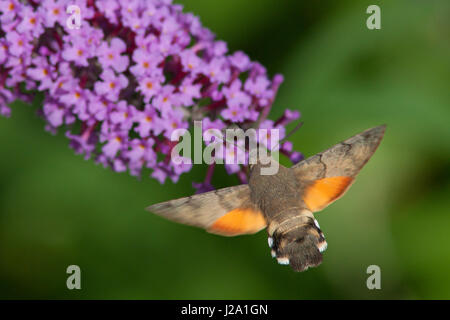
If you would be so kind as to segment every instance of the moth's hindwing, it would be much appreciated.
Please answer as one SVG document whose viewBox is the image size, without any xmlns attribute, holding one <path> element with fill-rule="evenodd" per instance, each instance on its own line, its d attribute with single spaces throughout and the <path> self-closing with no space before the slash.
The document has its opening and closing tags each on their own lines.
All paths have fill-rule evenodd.
<svg viewBox="0 0 450 320">
<path fill-rule="evenodd" d="M 350 186 L 359 172 L 371 157 L 380 143 L 385 131 L 385 124 L 365 131 L 350 138 L 336 145 L 301 162 L 291 168 L 294 172 L 302 188 L 301 192 L 301 196 L 304 202 L 312 212 L 321 210 L 342 196 Z"/>
<path fill-rule="evenodd" d="M 161 203 L 150 206 L 147 210 L 173 221 L 206 229 L 208 232 L 226 236 L 232 236 L 255 233 L 266 227 L 266 222 L 264 216 L 251 201 L 250 196 L 250 190 L 247 184 L 226 188 Z"/>
<path fill-rule="evenodd" d="M 354 180 L 353 178 L 346 176 L 338 176 L 336 177 L 332 177 L 324 178 L 316 180 L 308 185 L 304 192 L 303 200 L 309 209 L 313 212 L 320 211 L 328 205 L 336 200 L 341 197 L 350 186 Z"/>
</svg>

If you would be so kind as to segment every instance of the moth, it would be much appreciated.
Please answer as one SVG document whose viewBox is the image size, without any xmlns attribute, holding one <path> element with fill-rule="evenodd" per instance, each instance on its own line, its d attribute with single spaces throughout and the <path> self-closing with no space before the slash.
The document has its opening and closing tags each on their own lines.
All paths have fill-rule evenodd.
<svg viewBox="0 0 450 320">
<path fill-rule="evenodd" d="M 173 221 L 206 229 L 210 233 L 226 236 L 234 236 L 255 233 L 265 228 L 267 229 L 268 241 L 272 256 L 281 264 L 288 264 L 296 271 L 303 271 L 319 265 L 322 261 L 322 252 L 328 247 L 324 235 L 314 215 L 342 196 L 354 181 L 357 174 L 372 156 L 380 143 L 385 131 L 385 124 L 362 132 L 322 152 L 308 158 L 289 168 L 280 165 L 277 173 L 273 175 L 262 175 L 260 169 L 264 166 L 260 161 L 250 167 L 249 183 L 230 187 L 152 205 L 147 210 Z"/>
</svg>

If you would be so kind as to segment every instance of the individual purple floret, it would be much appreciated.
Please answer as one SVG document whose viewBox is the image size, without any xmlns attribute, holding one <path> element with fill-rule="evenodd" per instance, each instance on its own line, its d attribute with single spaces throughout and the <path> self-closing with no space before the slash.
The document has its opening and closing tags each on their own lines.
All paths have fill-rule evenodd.
<svg viewBox="0 0 450 320">
<path fill-rule="evenodd" d="M 272 80 L 267 76 L 265 68 L 240 51 L 229 54 L 226 43 L 215 39 L 211 31 L 203 27 L 197 17 L 189 13 L 183 13 L 181 5 L 172 4 L 170 0 L 102 0 L 52 0 L 36 1 L 0 0 L 0 115 L 10 116 L 10 103 L 17 99 L 30 102 L 38 90 L 44 98 L 39 114 L 46 120 L 46 129 L 54 134 L 61 127 L 75 151 L 119 172 L 128 171 L 135 176 L 140 176 L 143 169 L 151 169 L 150 176 L 163 183 L 168 178 L 176 182 L 181 174 L 190 170 L 192 166 L 189 161 L 177 162 L 171 161 L 171 151 L 175 144 L 170 138 L 174 129 L 191 128 L 194 120 L 203 119 L 203 129 L 215 128 L 221 130 L 230 126 L 272 128 L 278 128 L 284 134 L 286 124 L 300 117 L 299 112 L 286 110 L 282 117 L 276 121 L 266 120 L 283 77 L 277 74 Z M 70 27 L 71 15 L 65 11 L 71 5 L 78 5 L 81 24 L 79 28 Z M 236 174 L 245 182 L 246 167 L 242 165 L 226 164 L 227 172 Z M 195 185 L 199 191 L 212 190 L 211 179 L 214 169 L 212 164 L 208 169 L 206 181 Z M 281 151 L 294 161 L 301 159 L 301 154 L 293 152 L 289 141 L 281 145 Z M 236 151 L 224 148 L 224 153 Z"/>
</svg>

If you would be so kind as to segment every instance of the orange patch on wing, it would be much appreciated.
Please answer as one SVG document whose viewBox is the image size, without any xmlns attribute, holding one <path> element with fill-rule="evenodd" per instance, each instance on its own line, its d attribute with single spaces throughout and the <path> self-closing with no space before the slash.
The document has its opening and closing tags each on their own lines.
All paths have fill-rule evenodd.
<svg viewBox="0 0 450 320">
<path fill-rule="evenodd" d="M 324 208 L 332 202 L 336 200 L 344 194 L 353 181 L 353 178 L 346 176 L 339 176 L 333 177 L 325 178 L 314 181 L 311 185 L 307 187 L 304 194 L 303 199 L 305 203 L 311 211 L 318 211 Z"/>
<path fill-rule="evenodd" d="M 218 219 L 212 224 L 208 230 L 208 232 L 221 235 L 228 236 L 233 236 L 245 234 L 250 234 L 255 233 L 266 227 L 266 222 L 264 217 L 262 213 L 258 211 L 249 208 L 243 209 L 239 208 L 231 211 L 226 214 Z"/>
</svg>

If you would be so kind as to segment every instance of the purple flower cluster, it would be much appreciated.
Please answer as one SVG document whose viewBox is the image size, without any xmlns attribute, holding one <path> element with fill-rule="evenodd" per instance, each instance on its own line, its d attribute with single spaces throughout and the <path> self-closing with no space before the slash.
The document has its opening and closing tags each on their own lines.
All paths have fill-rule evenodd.
<svg viewBox="0 0 450 320">
<path fill-rule="evenodd" d="M 182 6 L 173 4 L 168 0 L 101 0 L 50 0 L 36 1 L 0 0 L 0 115 L 10 116 L 9 104 L 17 98 L 29 102 L 37 90 L 44 94 L 43 106 L 38 112 L 46 120 L 46 129 L 54 133 L 61 127 L 65 128 L 71 146 L 77 152 L 119 172 L 128 170 L 132 175 L 139 176 L 144 168 L 152 169 L 151 175 L 162 183 L 168 178 L 176 182 L 182 173 L 190 170 L 190 164 L 175 164 L 169 159 L 174 143 L 170 139 L 173 130 L 192 126 L 193 120 L 204 120 L 204 129 L 212 128 L 223 129 L 233 124 L 245 127 L 258 123 L 264 128 L 280 128 L 284 132 L 285 125 L 299 117 L 299 112 L 286 110 L 283 116 L 275 122 L 266 119 L 282 79 L 278 74 L 270 81 L 264 67 L 239 51 L 228 55 L 226 42 L 216 41 L 211 31 L 203 27 L 196 16 L 182 12 Z M 67 21 L 71 15 L 65 12 L 69 5 L 78 5 L 81 22 L 80 28 L 68 28 Z M 292 144 L 285 142 L 280 150 L 294 160 L 300 159 L 301 155 L 292 151 Z M 242 177 L 244 169 L 238 166 L 226 168 Z"/>
</svg>

